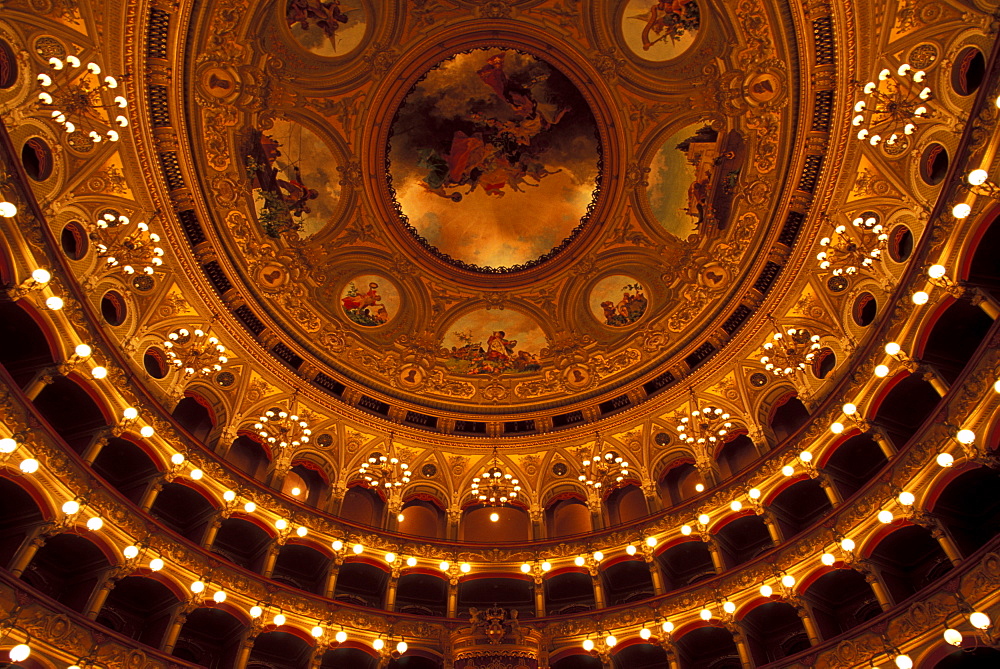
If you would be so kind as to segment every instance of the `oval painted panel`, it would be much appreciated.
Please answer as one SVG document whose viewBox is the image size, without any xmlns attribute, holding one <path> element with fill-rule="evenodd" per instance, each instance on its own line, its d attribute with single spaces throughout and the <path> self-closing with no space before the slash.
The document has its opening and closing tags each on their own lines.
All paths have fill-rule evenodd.
<svg viewBox="0 0 1000 669">
<path fill-rule="evenodd" d="M 481 309 L 460 317 L 449 326 L 441 345 L 448 351 L 446 365 L 450 372 L 462 374 L 490 374 L 501 373 L 516 374 L 536 372 L 540 369 L 538 354 L 547 345 L 545 334 L 532 317 L 510 309 L 501 311 Z"/>
<path fill-rule="evenodd" d="M 352 322 L 365 327 L 377 327 L 389 322 L 398 313 L 401 301 L 398 290 L 392 282 L 380 275 L 359 275 L 347 282 L 340 297 L 342 311 Z"/>
<path fill-rule="evenodd" d="M 603 324 L 612 327 L 626 327 L 638 321 L 644 314 L 648 306 L 648 291 L 634 278 L 624 275 L 613 275 L 600 280 L 590 291 L 589 302 L 592 313 Z"/>
<path fill-rule="evenodd" d="M 511 49 L 489 48 L 455 55 L 432 68 L 407 94 L 392 123 L 388 161 L 391 186 L 403 223 L 442 257 L 457 264 L 482 271 L 513 270 L 540 261 L 572 235 L 586 218 L 597 191 L 600 147 L 596 121 L 585 99 L 565 75 L 535 56 Z"/>
<path fill-rule="evenodd" d="M 683 241 L 696 232 L 708 213 L 712 192 L 725 184 L 717 183 L 723 175 L 721 166 L 723 134 L 703 124 L 696 123 L 685 126 L 667 138 L 651 160 L 647 193 L 649 205 L 654 219 L 667 231 Z"/>
<path fill-rule="evenodd" d="M 700 27 L 700 6 L 696 0 L 629 0 L 622 15 L 621 24 L 622 35 L 628 48 L 638 56 L 647 60 L 659 62 L 678 57 L 690 48 Z"/>
<path fill-rule="evenodd" d="M 336 159 L 324 141 L 309 129 L 296 122 L 277 118 L 269 130 L 251 132 L 247 148 L 247 168 L 251 176 L 258 219 L 268 236 L 277 237 L 287 230 L 297 230 L 303 238 L 317 233 L 333 220 L 338 207 L 341 193 Z"/>
<path fill-rule="evenodd" d="M 338 57 L 350 52 L 361 43 L 367 28 L 367 15 L 360 0 L 348 1 L 343 3 L 338 0 L 289 0 L 286 9 L 286 20 L 293 37 L 302 48 L 316 55 L 327 57 Z"/>
</svg>

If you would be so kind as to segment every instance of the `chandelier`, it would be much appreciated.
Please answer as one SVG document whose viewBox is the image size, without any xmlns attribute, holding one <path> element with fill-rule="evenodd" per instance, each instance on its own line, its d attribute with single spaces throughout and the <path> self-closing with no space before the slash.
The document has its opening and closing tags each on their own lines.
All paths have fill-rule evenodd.
<svg viewBox="0 0 1000 669">
<path fill-rule="evenodd" d="M 126 216 L 107 211 L 96 222 L 97 236 L 103 239 L 96 244 L 99 258 L 104 258 L 107 265 L 111 268 L 119 268 L 126 274 L 130 275 L 138 272 L 148 275 L 154 274 L 156 268 L 162 266 L 164 250 L 156 245 L 161 241 L 158 234 L 150 232 L 148 224 L 144 222 L 137 223 L 134 232 L 122 234 L 118 231 L 130 225 L 130 219 Z M 116 237 L 109 231 L 119 232 Z"/>
<path fill-rule="evenodd" d="M 471 484 L 471 491 L 472 497 L 483 503 L 484 506 L 496 508 L 504 505 L 518 496 L 521 487 L 518 480 L 510 473 L 503 470 L 498 456 L 497 447 L 494 445 L 490 464 L 481 475 L 474 477 Z M 495 522 L 500 519 L 495 510 L 490 516 L 491 521 Z"/>
<path fill-rule="evenodd" d="M 271 446 L 286 449 L 291 446 L 296 448 L 308 442 L 312 433 L 307 421 L 300 416 L 275 407 L 268 410 L 260 417 L 254 427 L 265 443 Z"/>
<path fill-rule="evenodd" d="M 603 488 L 616 487 L 622 484 L 629 473 L 629 463 L 614 450 L 604 450 L 602 441 L 599 433 L 597 433 L 594 445 L 582 458 L 582 469 L 578 479 L 586 485 L 596 490 Z"/>
<path fill-rule="evenodd" d="M 830 270 L 835 276 L 856 274 L 860 269 L 872 267 L 875 261 L 880 259 L 888 240 L 888 235 L 875 215 L 854 218 L 851 229 L 843 224 L 836 226 L 832 235 L 821 239 L 819 243 L 825 249 L 816 256 L 821 270 Z"/>
<path fill-rule="evenodd" d="M 927 74 L 922 70 L 915 70 L 908 64 L 903 63 L 894 75 L 890 69 L 883 69 L 878 76 L 878 82 L 871 81 L 860 87 L 864 96 L 855 103 L 852 124 L 860 128 L 856 136 L 861 141 L 867 140 L 873 147 L 885 139 L 886 145 L 894 145 L 903 136 L 912 135 L 916 128 L 914 121 L 929 117 L 929 111 L 924 103 L 931 97 L 931 88 L 921 85 Z"/>
<path fill-rule="evenodd" d="M 765 368 L 777 376 L 787 376 L 792 374 L 796 371 L 804 371 L 808 365 L 813 362 L 817 351 L 821 348 L 819 335 L 811 335 L 807 330 L 799 328 L 788 328 L 784 333 L 769 313 L 768 317 L 775 331 L 770 340 L 763 344 L 764 355 L 760 359 Z"/>
<path fill-rule="evenodd" d="M 69 134 L 80 131 L 96 144 L 106 139 L 113 142 L 118 141 L 120 136 L 117 128 L 128 127 L 128 118 L 119 111 L 127 108 L 127 100 L 123 95 L 115 93 L 119 87 L 119 82 L 115 77 L 108 75 L 101 77 L 102 70 L 96 62 L 90 62 L 85 65 L 73 54 L 63 59 L 53 57 L 48 60 L 53 73 L 40 73 L 36 79 L 42 90 L 37 97 L 41 107 L 45 109 L 51 108 L 50 117 Z"/>
<path fill-rule="evenodd" d="M 387 454 L 373 452 L 366 461 L 362 462 L 358 473 L 369 483 L 376 488 L 398 489 L 410 482 L 410 473 L 409 465 L 398 456 L 393 443 L 393 437 L 391 433 L 388 442 Z"/>
<path fill-rule="evenodd" d="M 696 444 L 716 443 L 729 432 L 732 426 L 729 413 L 724 412 L 721 408 L 709 406 L 698 408 L 698 403 L 692 389 L 690 396 L 690 401 L 693 408 L 688 415 L 681 416 L 676 427 L 681 441 L 690 444 Z"/>
<path fill-rule="evenodd" d="M 228 362 L 225 348 L 216 337 L 207 335 L 202 329 L 189 330 L 185 328 L 180 328 L 169 333 L 167 339 L 163 341 L 163 346 L 169 360 L 168 364 L 183 370 L 185 375 L 190 376 L 197 374 L 206 375 L 223 370 L 221 366 Z"/>
</svg>

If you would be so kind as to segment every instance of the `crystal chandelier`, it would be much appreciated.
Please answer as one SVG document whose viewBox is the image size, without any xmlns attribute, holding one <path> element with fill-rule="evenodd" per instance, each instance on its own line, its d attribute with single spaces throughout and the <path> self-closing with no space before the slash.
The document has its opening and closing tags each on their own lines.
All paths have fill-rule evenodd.
<svg viewBox="0 0 1000 669">
<path fill-rule="evenodd" d="M 856 274 L 860 269 L 871 268 L 876 260 L 880 260 L 883 251 L 888 241 L 888 235 L 875 216 L 857 217 L 852 221 L 852 229 L 842 224 L 835 227 L 833 234 L 820 240 L 820 245 L 825 249 L 816 256 L 821 270 L 829 270 L 835 276 Z"/>
<path fill-rule="evenodd" d="M 728 433 L 732 426 L 730 415 L 718 407 L 706 406 L 699 408 L 698 401 L 691 390 L 690 401 L 693 408 L 688 415 L 681 416 L 676 427 L 681 441 L 690 444 L 715 444 Z"/>
<path fill-rule="evenodd" d="M 104 213 L 96 222 L 97 236 L 102 239 L 96 245 L 99 258 L 104 258 L 107 265 L 111 268 L 118 268 L 128 275 L 138 272 L 151 276 L 163 263 L 164 250 L 156 245 L 161 241 L 158 234 L 150 232 L 148 224 L 144 222 L 137 223 L 133 232 L 119 232 L 131 223 L 127 216 L 109 212 Z"/>
<path fill-rule="evenodd" d="M 308 442 L 312 433 L 307 421 L 300 416 L 275 407 L 266 411 L 254 426 L 265 443 L 273 447 L 284 449 L 291 447 L 296 448 Z"/>
<path fill-rule="evenodd" d="M 37 97 L 41 108 L 50 112 L 50 117 L 69 134 L 80 131 L 96 144 L 106 139 L 113 142 L 118 141 L 120 136 L 117 128 L 127 127 L 129 123 L 123 112 L 128 103 L 124 95 L 118 94 L 119 82 L 115 77 L 107 75 L 101 78 L 102 70 L 96 62 L 90 62 L 85 65 L 74 54 L 62 59 L 54 57 L 48 59 L 52 73 L 40 73 L 36 79 L 42 90 Z"/>
<path fill-rule="evenodd" d="M 219 341 L 217 337 L 209 336 L 203 329 L 194 329 L 180 328 L 169 333 L 167 339 L 163 341 L 163 346 L 170 365 L 182 370 L 186 376 L 201 375 L 206 375 L 223 370 L 222 366 L 228 362 L 225 348 Z"/>
<path fill-rule="evenodd" d="M 622 484 L 629 473 L 629 463 L 614 450 L 604 450 L 602 440 L 598 432 L 593 447 L 582 455 L 582 468 L 578 480 L 596 490 L 616 487 Z"/>
<path fill-rule="evenodd" d="M 496 508 L 504 505 L 517 497 L 521 489 L 518 479 L 501 467 L 496 445 L 494 445 L 490 464 L 481 475 L 474 477 L 471 484 L 471 493 L 473 498 L 483 503 L 484 506 Z M 495 522 L 500 518 L 494 510 L 490 517 L 491 521 Z"/>
<path fill-rule="evenodd" d="M 931 96 L 931 89 L 923 84 L 926 74 L 923 70 L 915 70 L 908 64 L 902 64 L 894 75 L 890 69 L 882 69 L 877 82 L 871 81 L 861 86 L 863 97 L 854 104 L 855 115 L 851 123 L 858 128 L 857 139 L 869 142 L 873 147 L 885 139 L 886 144 L 893 145 L 903 136 L 912 135 L 916 128 L 914 120 L 928 118 L 929 112 L 925 103 Z"/>
<path fill-rule="evenodd" d="M 393 437 L 390 433 L 388 444 L 387 453 L 373 452 L 366 461 L 362 463 L 359 469 L 359 474 L 375 488 L 398 489 L 409 483 L 411 473 L 408 464 L 399 457 L 393 443 Z"/>
<path fill-rule="evenodd" d="M 792 374 L 796 371 L 804 371 L 808 365 L 812 363 L 818 350 L 821 348 L 819 335 L 811 335 L 807 330 L 799 328 L 792 328 L 782 331 L 773 317 L 769 313 L 768 317 L 775 331 L 770 340 L 763 344 L 764 355 L 760 359 L 765 368 L 777 376 L 787 376 Z"/>
</svg>

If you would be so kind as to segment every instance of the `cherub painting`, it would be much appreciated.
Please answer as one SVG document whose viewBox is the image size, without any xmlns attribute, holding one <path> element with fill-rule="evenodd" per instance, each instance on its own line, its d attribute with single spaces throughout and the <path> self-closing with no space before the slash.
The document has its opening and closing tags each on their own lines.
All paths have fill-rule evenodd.
<svg viewBox="0 0 1000 669">
<path fill-rule="evenodd" d="M 622 20 L 623 36 L 630 49 L 639 56 L 647 60 L 662 61 L 677 57 L 687 50 L 693 41 L 694 35 L 700 27 L 700 8 L 696 0 L 630 0 L 625 9 Z"/>
</svg>

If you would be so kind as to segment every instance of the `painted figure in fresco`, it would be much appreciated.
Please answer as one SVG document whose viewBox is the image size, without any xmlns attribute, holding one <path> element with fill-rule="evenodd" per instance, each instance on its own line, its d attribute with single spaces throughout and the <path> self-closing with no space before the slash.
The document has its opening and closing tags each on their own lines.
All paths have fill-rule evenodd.
<svg viewBox="0 0 1000 669">
<path fill-rule="evenodd" d="M 684 30 L 696 30 L 699 26 L 699 10 L 696 0 L 660 0 L 652 6 L 647 14 L 632 17 L 647 22 L 641 34 L 642 48 L 647 51 L 656 44 L 667 39 L 675 41 L 684 34 Z"/>
<path fill-rule="evenodd" d="M 301 216 L 311 212 L 307 205 L 308 200 L 317 199 L 319 194 L 316 189 L 308 188 L 301 181 L 300 168 L 296 165 L 293 169 L 294 176 L 290 181 L 282 179 L 278 176 L 278 170 L 274 167 L 275 182 L 282 192 L 282 198 L 287 205 L 292 216 Z"/>
<path fill-rule="evenodd" d="M 312 22 L 326 35 L 333 42 L 338 26 L 348 22 L 348 17 L 346 13 L 341 7 L 339 0 L 289 0 L 286 11 L 286 17 L 289 26 L 300 25 L 303 30 L 308 30 Z"/>
<path fill-rule="evenodd" d="M 539 75 L 526 82 L 515 82 L 508 77 L 503 69 L 506 51 L 489 58 L 476 74 L 510 110 L 510 117 L 500 119 L 478 112 L 470 112 L 466 119 L 476 127 L 469 133 L 467 125 L 453 131 L 448 152 L 444 154 L 432 149 L 420 149 L 417 160 L 418 167 L 428 170 L 423 179 L 423 186 L 428 192 L 456 202 L 462 201 L 463 193 L 448 190 L 465 187 L 464 196 L 480 188 L 487 196 L 504 197 L 509 186 L 512 191 L 523 192 L 522 186 L 537 186 L 542 179 L 563 170 L 548 170 L 539 157 L 545 147 L 540 135 L 560 121 L 571 108 L 537 100 L 532 91 L 533 86 L 545 80 L 545 76 Z"/>
<path fill-rule="evenodd" d="M 473 334 L 469 331 L 454 333 L 464 344 L 459 347 L 453 346 L 449 353 L 449 369 L 454 372 L 469 374 L 494 374 L 506 372 L 520 373 L 537 371 L 542 367 L 535 354 L 522 350 L 515 351 L 518 341 L 506 339 L 506 332 L 501 330 L 492 332 L 486 341 L 485 348 L 481 342 L 472 342 Z"/>
<path fill-rule="evenodd" d="M 605 319 L 605 324 L 614 327 L 622 327 L 635 322 L 644 314 L 648 304 L 647 300 L 640 285 L 634 284 L 623 287 L 622 298 L 616 303 L 609 300 L 600 303 Z M 634 294 L 630 291 L 635 290 Z"/>
<path fill-rule="evenodd" d="M 342 298 L 343 309 L 350 319 L 360 325 L 371 327 L 381 325 L 388 321 L 389 316 L 385 305 L 381 303 L 382 298 L 377 292 L 378 284 L 372 281 L 368 285 L 369 291 L 362 293 L 353 282 L 348 285 L 347 295 Z"/>
<path fill-rule="evenodd" d="M 712 186 L 712 181 L 720 156 L 719 148 L 720 142 L 719 133 L 710 127 L 706 125 L 675 147 L 686 154 L 688 164 L 694 167 L 695 177 L 688 189 L 685 212 L 696 219 L 695 224 L 700 225 L 704 219 L 708 208 L 708 200 Z"/>
</svg>

